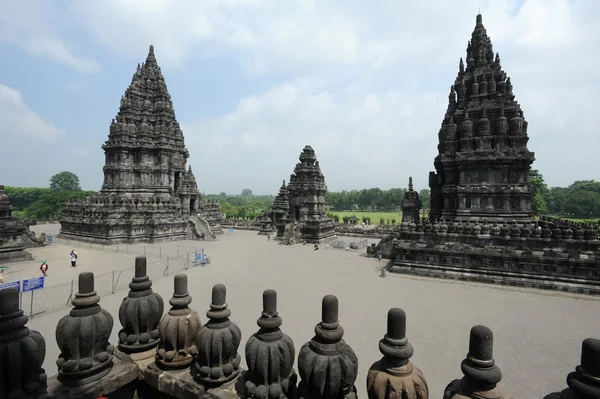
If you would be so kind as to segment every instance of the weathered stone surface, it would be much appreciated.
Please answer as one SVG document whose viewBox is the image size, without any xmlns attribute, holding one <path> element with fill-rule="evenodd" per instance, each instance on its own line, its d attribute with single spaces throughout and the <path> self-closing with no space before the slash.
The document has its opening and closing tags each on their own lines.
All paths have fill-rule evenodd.
<svg viewBox="0 0 600 399">
<path fill-rule="evenodd" d="M 277 236 L 281 238 L 286 234 L 285 230 L 290 223 L 299 223 L 299 227 L 303 241 L 310 243 L 318 243 L 332 239 L 335 234 L 336 223 L 330 218 L 326 216 L 326 207 L 325 196 L 327 189 L 324 176 L 321 170 L 314 151 L 311 146 L 306 145 L 299 157 L 300 162 L 296 166 L 287 187 L 284 182 L 274 203 L 272 218 L 277 227 Z"/>
<path fill-rule="evenodd" d="M 145 256 L 138 256 L 135 260 L 135 276 L 129 286 L 130 290 L 127 298 L 124 298 L 119 310 L 119 319 L 123 327 L 119 333 L 119 340 L 118 349 L 126 353 L 137 353 L 147 351 L 155 348 L 159 342 L 159 336 L 158 325 L 164 310 L 164 305 L 162 297 L 158 294 L 153 292 L 152 287 L 152 282 L 147 275 L 147 260 Z"/>
<path fill-rule="evenodd" d="M 109 372 L 101 378 L 86 384 L 75 386 L 70 386 L 64 385 L 59 378 L 53 377 L 48 380 L 48 399 L 97 399 L 101 397 L 108 397 L 116 399 L 129 399 L 133 398 L 138 387 L 137 380 L 143 378 L 143 374 L 137 364 L 133 362 L 130 357 L 119 352 L 113 359 L 113 365 Z"/>
<path fill-rule="evenodd" d="M 19 307 L 19 291 L 15 288 L 0 290 L 0 398 L 42 399 L 46 397 L 47 377 L 42 367 L 46 353 L 46 346 L 44 338 L 36 331 L 30 330 L 25 326 L 29 319 Z"/>
<path fill-rule="evenodd" d="M 196 345 L 198 350 L 197 361 L 193 364 L 191 372 L 195 380 L 208 386 L 217 386 L 234 379 L 239 376 L 241 358 L 237 351 L 241 341 L 241 332 L 238 326 L 229 319 L 231 312 L 227 307 L 226 298 L 226 287 L 222 284 L 218 284 L 213 287 L 211 309 L 205 314 L 210 320 L 199 329 L 196 338 Z"/>
<path fill-rule="evenodd" d="M 59 373 L 58 380 L 67 386 L 75 386 L 87 384 L 105 377 L 110 371 L 113 366 L 113 360 L 115 349 L 108 341 L 113 327 L 113 318 L 111 314 L 99 306 L 100 298 L 94 289 L 94 274 L 89 272 L 79 274 L 79 291 L 72 300 L 73 308 L 68 315 L 63 317 L 58 323 L 56 329 L 56 340 L 61 353 L 56 363 Z"/>
<path fill-rule="evenodd" d="M 410 360 L 413 354 L 413 349 L 406 336 L 406 314 L 402 309 L 393 308 L 388 311 L 387 322 L 387 333 L 379 343 L 379 350 L 384 355 L 382 359 L 371 366 L 367 378 L 367 391 L 370 399 L 394 399 L 398 398 L 409 399 L 428 399 L 429 393 L 426 381 L 422 373 Z"/>
<path fill-rule="evenodd" d="M 272 210 L 272 219 L 277 231 L 276 238 L 281 239 L 284 234 L 285 226 L 290 222 L 289 215 L 289 199 L 288 192 L 285 180 L 284 179 L 282 185 L 273 203 Z"/>
<path fill-rule="evenodd" d="M 358 371 L 358 360 L 353 350 L 343 339 L 344 330 L 338 320 L 338 313 L 339 307 L 338 298 L 333 295 L 328 295 L 323 298 L 322 305 L 322 320 L 315 328 L 315 336 L 300 349 L 298 360 L 298 368 L 301 379 L 298 389 L 298 397 L 304 399 L 324 399 L 357 398 L 355 383 Z"/>
<path fill-rule="evenodd" d="M 467 65 L 465 70 L 461 59 L 458 75 L 450 91 L 448 108 L 439 133 L 438 155 L 434 162 L 436 172 L 430 172 L 429 183 L 431 190 L 431 208 L 430 217 L 437 218 L 468 220 L 485 217 L 489 220 L 505 220 L 532 221 L 532 191 L 528 178 L 530 167 L 534 160 L 534 153 L 528 150 L 527 122 L 512 90 L 510 79 L 502 69 L 499 55 L 494 53 L 490 39 L 482 22 L 482 15 L 477 15 L 475 28 L 467 47 Z"/>
<path fill-rule="evenodd" d="M 0 262 L 2 263 L 32 260 L 33 256 L 24 249 L 31 247 L 35 247 L 44 245 L 44 239 L 38 238 L 35 235 L 29 228 L 25 222 L 12 216 L 12 209 L 9 198 L 6 194 L 3 185 L 0 185 Z"/>
<path fill-rule="evenodd" d="M 474 399 L 484 398 L 495 399 L 511 399 L 497 384 L 502 380 L 502 374 L 499 368 L 495 364 L 493 356 L 493 332 L 487 327 L 479 325 L 473 327 L 470 334 L 469 349 L 466 359 L 461 362 L 461 369 L 464 375 L 462 379 L 453 381 L 446 387 L 443 398 L 446 399 L 465 399 L 469 398 Z"/>
<path fill-rule="evenodd" d="M 214 238 L 209 224 L 203 217 L 203 199 L 199 192 L 191 166 L 186 171 L 186 164 L 189 153 L 185 146 L 183 134 L 176 119 L 171 98 L 164 78 L 155 58 L 153 45 L 150 48 L 146 62 L 137 68 L 130 85 L 122 98 L 118 115 L 112 122 L 108 139 L 102 147 L 105 153 L 104 181 L 98 197 L 68 201 L 63 208 L 61 221 L 61 236 L 85 241 L 104 242 L 141 242 L 167 241 L 183 239 Z"/>
<path fill-rule="evenodd" d="M 243 396 L 250 398 L 263 399 L 268 398 L 295 399 L 297 376 L 293 368 L 295 356 L 295 350 L 294 345 L 290 337 L 283 333 L 280 328 L 282 320 L 277 311 L 277 293 L 273 290 L 266 290 L 263 294 L 263 312 L 257 323 L 261 329 L 248 339 L 245 349 L 245 354 L 248 370 L 244 378 L 246 391 Z"/>
<path fill-rule="evenodd" d="M 159 367 L 166 369 L 186 368 L 194 361 L 197 354 L 196 340 L 196 336 L 201 325 L 200 317 L 196 311 L 189 308 L 192 298 L 188 292 L 188 284 L 187 275 L 183 274 L 179 274 L 174 277 L 174 292 L 173 296 L 170 300 L 171 308 L 168 313 L 164 315 L 160 321 L 159 330 L 160 341 L 156 356 L 156 361 Z"/>
<path fill-rule="evenodd" d="M 409 182 L 408 189 L 405 194 L 402 204 L 402 227 L 406 223 L 407 228 L 409 223 L 417 223 L 420 219 L 421 201 L 418 193 L 414 190 L 413 185 L 412 177 L 409 177 Z"/>
<path fill-rule="evenodd" d="M 205 199 L 203 202 L 203 207 L 200 211 L 201 214 L 208 223 L 214 235 L 219 235 L 223 234 L 222 224 L 223 220 L 223 214 L 221 211 L 220 205 L 218 200 L 209 200 Z"/>
<path fill-rule="evenodd" d="M 581 364 L 577 366 L 575 371 L 567 375 L 567 382 L 568 388 L 559 393 L 554 393 L 546 396 L 544 399 L 581 399 L 600 398 L 600 339 L 592 338 L 583 340 L 581 354 Z"/>
<path fill-rule="evenodd" d="M 271 218 L 267 213 L 263 213 L 259 218 L 258 221 L 260 225 L 260 229 L 258 233 L 258 235 L 269 235 L 275 232 L 275 230 L 273 227 L 273 223 Z"/>
</svg>

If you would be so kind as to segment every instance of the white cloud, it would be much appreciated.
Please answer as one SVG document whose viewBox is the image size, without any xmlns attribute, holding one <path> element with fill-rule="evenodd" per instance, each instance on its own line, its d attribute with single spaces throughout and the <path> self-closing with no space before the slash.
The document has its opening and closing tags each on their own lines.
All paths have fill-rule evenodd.
<svg viewBox="0 0 600 399">
<path fill-rule="evenodd" d="M 56 140 L 63 135 L 62 131 L 44 120 L 27 106 L 24 102 L 20 92 L 0 83 L 0 137 L 4 140 L 9 138 L 21 141 L 29 139 L 40 140 L 47 142 Z"/>
<path fill-rule="evenodd" d="M 254 192 L 276 191 L 281 174 L 289 175 L 304 144 L 313 144 L 331 188 L 403 185 L 411 173 L 417 186 L 426 187 L 437 145 L 437 134 L 446 106 L 448 89 L 457 74 L 459 57 L 464 56 L 467 42 L 474 27 L 476 10 L 480 7 L 487 30 L 515 87 L 515 93 L 529 122 L 530 148 L 537 153 L 535 167 L 541 169 L 550 184 L 567 185 L 575 179 L 598 178 L 600 141 L 594 116 L 600 104 L 597 98 L 600 87 L 596 69 L 600 62 L 600 29 L 595 22 L 600 15 L 600 2 L 593 0 L 485 0 L 400 2 L 396 0 L 381 0 L 369 5 L 362 1 L 292 0 L 231 0 L 215 1 L 107 0 L 100 2 L 71 2 L 66 16 L 82 24 L 101 46 L 136 63 L 146 54 L 148 44 L 154 42 L 158 59 L 169 82 L 169 69 L 181 68 L 177 73 L 201 73 L 201 67 L 190 62 L 199 55 L 234 59 L 250 73 L 274 78 L 272 87 L 239 100 L 237 107 L 221 117 L 199 121 L 192 116 L 179 114 L 190 149 L 193 164 L 211 172 L 199 179 L 211 191 L 245 186 L 244 179 L 255 182 Z M 238 173 L 214 168 L 215 159 L 225 159 Z"/>
<path fill-rule="evenodd" d="M 57 14 L 57 9 L 43 1 L 25 0 L 3 2 L 0 11 L 0 43 L 4 42 L 23 47 L 27 51 L 35 55 L 46 58 L 74 69 L 82 73 L 94 73 L 100 71 L 100 66 L 98 62 L 89 57 L 74 55 L 70 45 L 57 34 L 55 29 L 51 27 L 53 14 Z"/>
</svg>

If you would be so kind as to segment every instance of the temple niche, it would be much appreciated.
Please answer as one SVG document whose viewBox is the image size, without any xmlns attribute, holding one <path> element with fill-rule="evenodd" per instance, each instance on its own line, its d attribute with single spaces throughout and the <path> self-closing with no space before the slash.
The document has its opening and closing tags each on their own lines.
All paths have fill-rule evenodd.
<svg viewBox="0 0 600 399">
<path fill-rule="evenodd" d="M 9 262 L 27 261 L 33 259 L 33 255 L 25 250 L 25 248 L 43 246 L 44 241 L 35 237 L 35 235 L 22 220 L 12 216 L 12 208 L 9 197 L 7 196 L 3 185 L 0 185 L 0 263 Z"/>
<path fill-rule="evenodd" d="M 461 57 L 459 64 L 459 72 L 450 90 L 448 105 L 439 133 L 438 156 L 434 160 L 435 172 L 430 172 L 429 182 L 431 191 L 431 218 L 451 220 L 476 220 L 529 222 L 533 219 L 532 202 L 533 193 L 529 181 L 529 170 L 535 158 L 534 153 L 528 150 L 527 122 L 524 118 L 523 110 L 515 98 L 511 81 L 501 66 L 499 53 L 494 53 L 491 41 L 482 22 L 482 15 L 476 17 L 476 26 L 467 47 L 466 68 Z"/>
<path fill-rule="evenodd" d="M 300 231 L 301 240 L 310 243 L 318 243 L 330 240 L 335 236 L 335 221 L 326 216 L 326 205 L 325 196 L 327 189 L 324 177 L 312 146 L 306 145 L 299 157 L 300 162 L 296 166 L 286 187 L 285 180 L 274 202 L 271 218 L 277 230 L 276 238 L 284 240 L 286 228 L 290 235 L 295 231 Z"/>
<path fill-rule="evenodd" d="M 205 217 L 203 199 L 199 191 L 191 166 L 186 168 L 189 152 L 185 146 L 183 133 L 176 119 L 171 98 L 164 78 L 155 58 L 154 47 L 150 47 L 146 62 L 138 66 L 130 85 L 121 99 L 119 112 L 111 123 L 108 139 L 102 147 L 105 153 L 104 182 L 98 196 L 78 201 L 69 201 L 63 206 L 61 222 L 61 236 L 84 241 L 107 242 L 151 242 L 215 237 Z"/>
</svg>

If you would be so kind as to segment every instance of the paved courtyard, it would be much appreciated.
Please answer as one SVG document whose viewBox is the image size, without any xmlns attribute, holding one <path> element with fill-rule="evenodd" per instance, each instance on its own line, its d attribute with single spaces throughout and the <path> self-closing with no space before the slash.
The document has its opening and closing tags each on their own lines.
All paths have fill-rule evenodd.
<svg viewBox="0 0 600 399">
<path fill-rule="evenodd" d="M 181 253 L 203 247 L 213 262 L 207 267 L 195 267 L 187 270 L 192 305 L 199 313 L 204 324 L 210 302 L 212 285 L 223 282 L 228 288 L 227 301 L 232 312 L 231 319 L 241 327 L 243 337 L 240 352 L 242 356 L 247 338 L 257 330 L 256 319 L 260 316 L 263 289 L 277 289 L 279 311 L 284 321 L 282 328 L 294 341 L 297 350 L 314 335 L 314 324 L 319 322 L 322 296 L 334 293 L 340 300 L 340 322 L 345 331 L 345 339 L 353 348 L 359 359 L 359 375 L 356 383 L 360 397 L 366 398 L 365 383 L 368 367 L 379 358 L 378 343 L 385 333 L 387 310 L 392 307 L 401 307 L 406 311 L 408 320 L 407 333 L 415 351 L 412 361 L 425 373 L 430 389 L 430 397 L 441 397 L 444 386 L 453 379 L 461 377 L 460 363 L 467 354 L 469 331 L 474 324 L 488 325 L 495 333 L 495 358 L 504 375 L 502 383 L 515 397 L 535 398 L 564 387 L 566 375 L 579 364 L 581 341 L 587 337 L 599 337 L 600 315 L 600 299 L 586 297 L 392 275 L 384 279 L 377 276 L 381 264 L 377 260 L 360 257 L 357 252 L 322 248 L 315 252 L 311 246 L 280 246 L 253 232 L 238 231 L 220 236 L 218 241 L 206 243 L 192 241 L 131 247 L 118 253 L 111 249 L 87 248 L 64 242 L 32 250 L 37 260 L 21 266 L 10 265 L 21 278 L 39 274 L 39 261 L 43 258 L 51 262 L 47 286 L 66 284 L 80 272 L 110 273 L 113 269 L 133 268 L 133 258 L 145 249 L 148 255 L 154 290 L 164 297 L 167 308 L 173 287 L 173 273 L 184 264 L 175 262 L 168 276 L 163 276 L 165 256 L 175 257 L 178 244 Z M 57 311 L 41 313 L 32 318 L 27 326 L 43 333 L 47 343 L 45 367 L 49 376 L 57 373 L 55 362 L 59 354 L 54 337 L 56 322 L 70 310 L 65 307 Z M 116 344 L 119 329 L 118 308 L 126 292 L 128 281 L 124 281 L 116 294 L 104 293 L 100 304 L 116 318 L 111 343 Z M 68 255 L 72 245 L 80 255 L 78 268 L 69 267 Z M 58 225 L 34 226 L 36 233 L 43 231 L 56 235 Z M 158 256 L 159 249 L 170 255 Z M 98 281 L 103 286 L 108 282 Z"/>
</svg>

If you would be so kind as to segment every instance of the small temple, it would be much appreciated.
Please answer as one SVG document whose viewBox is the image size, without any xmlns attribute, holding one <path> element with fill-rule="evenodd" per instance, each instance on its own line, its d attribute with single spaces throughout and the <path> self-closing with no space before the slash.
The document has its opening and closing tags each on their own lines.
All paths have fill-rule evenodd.
<svg viewBox="0 0 600 399">
<path fill-rule="evenodd" d="M 286 235 L 285 231 L 291 232 L 295 231 L 299 234 L 291 234 L 303 241 L 309 243 L 318 243 L 330 240 L 335 234 L 336 222 L 326 216 L 326 206 L 325 195 L 327 191 L 325 179 L 312 146 L 306 145 L 299 157 L 300 162 L 296 164 L 294 171 L 291 175 L 288 186 L 284 182 L 273 204 L 273 211 L 271 215 L 271 219 L 277 231 L 276 238 L 283 239 Z"/>
<path fill-rule="evenodd" d="M 479 13 L 466 52 L 466 67 L 461 57 L 459 64 L 459 72 L 450 90 L 448 105 L 439 133 L 438 155 L 434 161 L 436 172 L 430 172 L 429 181 L 431 192 L 431 218 L 451 220 L 480 220 L 529 222 L 533 219 L 532 202 L 533 192 L 529 183 L 529 170 L 535 158 L 534 153 L 528 150 L 527 122 L 524 118 L 523 111 L 515 98 L 510 77 L 502 70 L 499 53 L 495 53 Z"/>
<path fill-rule="evenodd" d="M 422 204 L 418 192 L 414 191 L 412 177 L 409 177 L 409 184 L 408 189 L 405 193 L 402 205 L 402 223 L 417 223 L 420 219 L 420 213 Z"/>
<path fill-rule="evenodd" d="M 145 63 L 138 66 L 130 85 L 121 99 L 119 112 L 111 123 L 108 139 L 102 147 L 105 153 L 104 182 L 98 196 L 78 201 L 69 201 L 63 207 L 61 221 L 61 236 L 84 241 L 107 242 L 149 242 L 204 238 L 215 238 L 209 223 L 205 218 L 203 199 L 199 191 L 191 166 L 186 168 L 189 152 L 185 146 L 183 133 L 176 118 L 170 94 L 154 53 L 154 46 L 150 47 Z M 213 223 L 218 224 L 218 220 L 214 218 Z"/>
<path fill-rule="evenodd" d="M 15 262 L 33 260 L 32 254 L 25 250 L 25 248 L 42 246 L 45 240 L 36 238 L 34 234 L 23 221 L 12 216 L 12 208 L 10 200 L 5 191 L 4 185 L 0 185 L 0 262 Z"/>
</svg>

